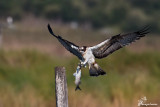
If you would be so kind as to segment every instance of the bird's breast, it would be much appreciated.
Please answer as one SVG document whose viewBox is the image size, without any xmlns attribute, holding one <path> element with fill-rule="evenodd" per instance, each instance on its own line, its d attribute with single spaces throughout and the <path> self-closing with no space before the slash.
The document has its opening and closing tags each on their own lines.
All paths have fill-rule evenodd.
<svg viewBox="0 0 160 107">
<path fill-rule="evenodd" d="M 91 50 L 86 50 L 83 55 L 84 59 L 85 59 L 89 62 L 87 63 L 91 63 L 95 62 L 95 60 L 94 55 L 93 55 Z"/>
</svg>

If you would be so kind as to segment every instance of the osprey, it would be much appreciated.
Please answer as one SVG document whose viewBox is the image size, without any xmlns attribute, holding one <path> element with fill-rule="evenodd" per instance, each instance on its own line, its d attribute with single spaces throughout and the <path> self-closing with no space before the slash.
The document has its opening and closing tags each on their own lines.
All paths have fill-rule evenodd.
<svg viewBox="0 0 160 107">
<path fill-rule="evenodd" d="M 58 34 L 58 36 L 54 34 L 49 24 L 48 25 L 48 29 L 51 34 L 58 39 L 59 42 L 69 51 L 73 54 L 77 56 L 80 60 L 80 64 L 82 67 L 86 67 L 87 63 L 89 66 L 89 70 L 90 76 L 97 76 L 106 74 L 107 73 L 103 70 L 102 70 L 100 66 L 96 63 L 95 58 L 102 59 L 100 58 L 104 58 L 111 54 L 115 51 L 125 46 L 130 44 L 130 43 L 134 42 L 142 37 L 143 37 L 148 33 L 149 33 L 148 29 L 150 28 L 146 27 L 138 31 L 126 34 L 121 35 L 121 34 L 116 35 L 109 38 L 102 42 L 97 45 L 89 47 L 85 46 L 80 47 L 71 42 L 68 41 L 64 39 L 60 36 Z"/>
</svg>

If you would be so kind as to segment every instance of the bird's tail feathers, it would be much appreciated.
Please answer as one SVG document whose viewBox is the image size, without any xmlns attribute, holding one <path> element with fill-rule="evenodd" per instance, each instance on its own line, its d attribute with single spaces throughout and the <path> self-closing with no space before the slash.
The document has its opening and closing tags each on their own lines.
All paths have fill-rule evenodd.
<svg viewBox="0 0 160 107">
<path fill-rule="evenodd" d="M 94 76 L 105 75 L 107 73 L 105 71 L 101 69 L 101 67 L 96 63 L 92 63 L 94 64 L 89 65 L 89 70 L 90 76 Z"/>
</svg>

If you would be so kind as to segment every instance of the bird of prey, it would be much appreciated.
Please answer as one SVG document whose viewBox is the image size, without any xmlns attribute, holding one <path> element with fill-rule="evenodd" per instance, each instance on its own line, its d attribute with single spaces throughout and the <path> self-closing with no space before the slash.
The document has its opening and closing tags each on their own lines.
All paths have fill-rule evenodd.
<svg viewBox="0 0 160 107">
<path fill-rule="evenodd" d="M 146 27 L 138 31 L 130 33 L 124 34 L 119 34 L 111 37 L 102 42 L 97 45 L 93 46 L 81 46 L 83 47 L 78 46 L 71 42 L 62 38 L 62 37 L 58 35 L 58 36 L 54 34 L 49 24 L 48 25 L 48 29 L 51 34 L 58 39 L 59 42 L 69 51 L 73 54 L 77 56 L 80 60 L 80 64 L 83 68 L 84 67 L 87 65 L 89 66 L 89 70 L 90 76 L 97 76 L 106 74 L 107 73 L 103 70 L 102 70 L 100 66 L 96 63 L 95 58 L 102 59 L 100 58 L 104 58 L 111 54 L 117 50 L 125 46 L 130 44 L 130 43 L 134 42 L 142 37 L 143 37 L 148 33 L 149 33 L 148 29 L 150 28 Z"/>
</svg>

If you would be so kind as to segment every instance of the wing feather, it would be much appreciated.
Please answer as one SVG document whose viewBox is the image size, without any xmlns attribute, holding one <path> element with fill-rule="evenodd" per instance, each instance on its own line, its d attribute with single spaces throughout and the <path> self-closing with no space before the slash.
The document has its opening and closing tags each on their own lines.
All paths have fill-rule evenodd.
<svg viewBox="0 0 160 107">
<path fill-rule="evenodd" d="M 83 60 L 83 56 L 82 55 L 79 51 L 79 46 L 78 46 L 71 42 L 64 39 L 60 36 L 55 35 L 52 30 L 49 24 L 48 25 L 48 29 L 51 34 L 58 39 L 59 42 L 69 51 L 73 54 L 77 56 L 80 60 Z"/>
<path fill-rule="evenodd" d="M 148 33 L 150 32 L 148 31 L 149 29 L 150 28 L 146 27 L 141 30 L 135 32 L 122 35 L 121 34 L 114 36 L 109 39 L 104 43 L 101 43 L 95 46 L 89 48 L 93 49 L 92 50 L 92 52 L 95 57 L 101 59 L 99 58 L 103 58 L 109 55 L 115 51 L 123 47 L 132 43 L 133 42 L 134 42 L 142 37 L 143 37 Z"/>
</svg>

